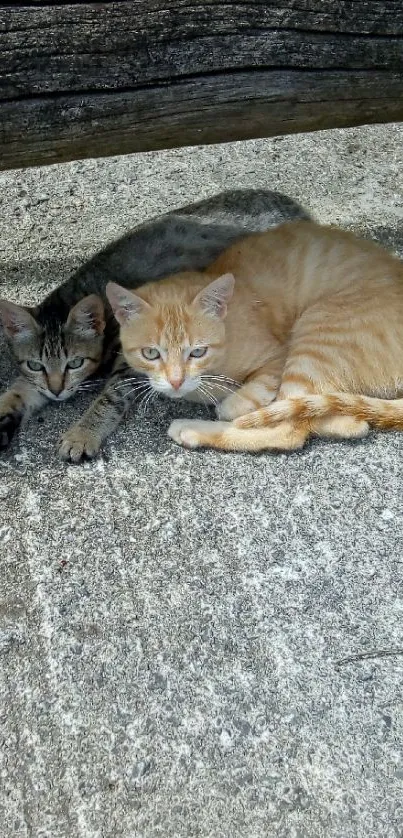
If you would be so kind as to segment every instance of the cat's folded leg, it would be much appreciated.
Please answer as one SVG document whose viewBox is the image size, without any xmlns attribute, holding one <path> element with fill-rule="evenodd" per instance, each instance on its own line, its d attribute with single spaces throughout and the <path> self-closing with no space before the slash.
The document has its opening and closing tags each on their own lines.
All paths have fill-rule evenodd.
<svg viewBox="0 0 403 838">
<path fill-rule="evenodd" d="M 236 427 L 235 423 L 194 420 L 174 420 L 169 427 L 168 434 L 174 441 L 185 447 L 193 449 L 207 447 L 221 450 L 257 452 L 266 450 L 289 451 L 300 449 L 304 444 L 309 435 L 309 428 L 306 423 L 299 424 L 288 422 L 284 422 L 274 428 L 261 428 L 249 430 Z"/>
<path fill-rule="evenodd" d="M 59 456 L 64 460 L 76 463 L 86 459 L 92 459 L 98 454 L 104 442 L 116 428 L 124 417 L 139 391 L 141 376 L 134 376 L 133 371 L 123 361 L 118 361 L 103 390 L 80 419 L 63 434 L 59 442 Z"/>
<path fill-rule="evenodd" d="M 325 418 L 312 418 L 309 422 L 309 433 L 314 435 L 337 439 L 357 439 L 365 437 L 369 433 L 370 427 L 367 421 L 350 416 L 330 416 Z M 298 419 L 292 418 L 292 409 L 298 401 L 294 400 L 282 400 L 273 404 L 272 407 L 262 409 L 237 418 L 233 424 L 238 428 L 244 430 L 260 429 L 267 428 L 275 429 L 290 421 L 299 425 Z"/>
<path fill-rule="evenodd" d="M 270 404 L 276 397 L 280 384 L 282 372 L 284 364 L 284 357 L 282 353 L 281 355 L 267 363 L 252 375 L 248 379 L 237 391 L 224 399 L 217 407 L 217 414 L 219 419 L 230 421 L 249 412 Z"/>
<path fill-rule="evenodd" d="M 0 449 L 7 448 L 20 424 L 36 412 L 42 409 L 48 402 L 45 396 L 39 393 L 26 379 L 22 377 L 17 378 L 10 388 L 0 396 Z"/>
<path fill-rule="evenodd" d="M 273 404 L 247 413 L 238 417 L 234 421 L 235 427 L 246 429 L 265 427 L 273 427 L 284 421 L 296 420 L 296 406 L 298 403 L 298 398 L 283 399 L 276 400 Z"/>
<path fill-rule="evenodd" d="M 325 331 L 321 332 L 321 324 L 328 322 L 330 315 L 335 329 L 335 317 L 333 309 L 327 310 L 326 303 L 321 302 L 301 316 L 293 331 L 285 364 L 277 399 L 273 404 L 260 407 L 235 418 L 234 424 L 240 430 L 262 430 L 266 428 L 274 431 L 285 423 L 292 423 L 298 426 L 305 425 L 309 434 L 342 438 L 356 438 L 365 436 L 369 428 L 368 423 L 352 416 L 332 415 L 331 409 L 327 410 L 327 399 L 335 389 L 342 389 L 346 382 L 350 385 L 354 382 L 355 370 L 354 362 L 348 357 L 343 357 L 343 366 L 336 364 L 344 345 L 337 334 L 336 343 L 333 331 L 330 335 Z M 343 335 L 343 322 L 338 327 Z"/>
<path fill-rule="evenodd" d="M 368 422 L 364 420 L 350 416 L 330 416 L 327 418 L 314 420 L 312 423 L 312 433 L 319 436 L 337 439 L 361 439 L 368 435 L 370 430 L 370 426 Z"/>
</svg>

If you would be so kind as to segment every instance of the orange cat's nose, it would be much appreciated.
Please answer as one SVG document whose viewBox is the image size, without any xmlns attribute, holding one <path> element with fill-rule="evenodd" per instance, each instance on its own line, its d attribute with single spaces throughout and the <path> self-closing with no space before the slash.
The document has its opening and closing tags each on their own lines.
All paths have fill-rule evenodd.
<svg viewBox="0 0 403 838">
<path fill-rule="evenodd" d="M 184 376 L 182 372 L 178 370 L 179 371 L 172 371 L 168 376 L 168 380 L 172 387 L 176 390 L 178 390 L 181 386 L 182 385 L 184 380 Z"/>
</svg>

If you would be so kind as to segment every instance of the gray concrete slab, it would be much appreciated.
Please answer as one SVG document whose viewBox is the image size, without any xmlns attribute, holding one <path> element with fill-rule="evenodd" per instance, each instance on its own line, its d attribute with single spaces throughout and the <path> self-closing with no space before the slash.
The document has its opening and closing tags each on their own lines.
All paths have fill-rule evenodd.
<svg viewBox="0 0 403 838">
<path fill-rule="evenodd" d="M 403 435 L 377 435 L 353 444 L 317 442 L 298 454 L 256 457 L 180 450 L 166 437 L 170 418 L 188 414 L 192 408 L 163 402 L 122 426 L 97 462 L 74 468 L 57 462 L 53 442 L 83 409 L 87 398 L 49 411 L 26 427 L 0 462 L 0 838 L 347 838 L 403 836 L 403 655 L 377 657 L 336 665 L 339 660 L 358 652 L 403 649 L 402 492 Z M 180 150 L 1 174 L 0 179 L 1 295 L 32 303 L 101 246 L 147 216 L 232 186 L 267 186 L 289 192 L 322 218 L 376 237 L 403 254 L 403 127 L 393 125 L 188 150 Z M 10 375 L 10 361 L 2 347 L 0 375 L 4 386 Z"/>
</svg>

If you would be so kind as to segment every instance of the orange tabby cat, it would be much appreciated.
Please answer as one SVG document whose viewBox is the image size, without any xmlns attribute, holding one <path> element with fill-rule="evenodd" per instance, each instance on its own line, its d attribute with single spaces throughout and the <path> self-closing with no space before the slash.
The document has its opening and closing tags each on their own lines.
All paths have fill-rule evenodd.
<svg viewBox="0 0 403 838">
<path fill-rule="evenodd" d="M 371 424 L 383 428 L 403 428 L 403 400 L 389 401 L 403 392 L 403 263 L 374 243 L 359 239 L 340 229 L 320 226 L 312 222 L 296 221 L 261 234 L 251 235 L 226 250 L 205 272 L 179 274 L 137 289 L 135 294 L 111 282 L 107 289 L 109 301 L 120 324 L 123 355 L 135 372 L 145 375 L 150 387 L 171 397 L 215 401 L 220 421 L 175 420 L 168 432 L 175 441 L 188 447 L 210 446 L 229 450 L 295 449 L 302 446 L 310 434 L 347 438 L 365 436 Z"/>
</svg>

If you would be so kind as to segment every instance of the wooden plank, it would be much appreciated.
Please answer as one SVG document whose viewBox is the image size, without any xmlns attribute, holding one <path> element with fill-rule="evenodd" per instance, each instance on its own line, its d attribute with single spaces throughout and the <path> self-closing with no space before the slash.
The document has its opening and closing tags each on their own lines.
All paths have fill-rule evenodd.
<svg viewBox="0 0 403 838">
<path fill-rule="evenodd" d="M 0 96 L 6 98 L 36 93 L 66 91 L 74 84 L 76 89 L 93 90 L 114 89 L 202 73 L 258 67 L 313 69 L 344 67 L 359 69 L 366 67 L 402 70 L 403 56 L 403 13 L 401 2 L 378 3 L 341 3 L 325 0 L 319 6 L 311 1 L 303 12 L 286 2 L 218 3 L 176 1 L 170 12 L 163 2 L 135 0 L 131 2 L 53 6 L 33 10 L 16 8 L 0 11 L 0 52 L 3 57 L 0 69 Z"/>
<path fill-rule="evenodd" d="M 400 0 L 386 2 L 342 0 L 291 0 L 216 2 L 205 0 L 123 0 L 107 3 L 73 3 L 29 2 L 0 7 L 0 169 L 80 158 L 246 138 L 403 119 L 403 5 Z"/>
</svg>

